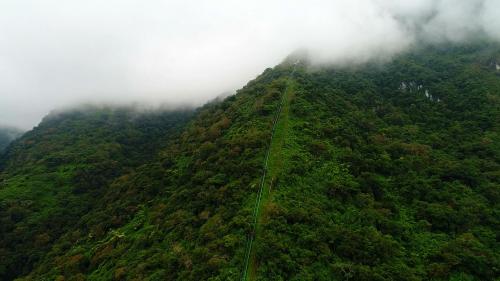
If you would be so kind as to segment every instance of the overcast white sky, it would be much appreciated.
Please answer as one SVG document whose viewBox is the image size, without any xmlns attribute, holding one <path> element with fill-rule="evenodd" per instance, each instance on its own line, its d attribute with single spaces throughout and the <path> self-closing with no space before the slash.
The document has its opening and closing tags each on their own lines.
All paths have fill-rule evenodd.
<svg viewBox="0 0 500 281">
<path fill-rule="evenodd" d="M 469 41 L 472 35 L 482 34 L 500 40 L 500 0 L 494 0 L 274 0 L 151 0 L 147 1 L 135 0 L 0 0 L 0 124 L 30 128 L 52 109 L 84 103 L 126 103 L 133 102 L 182 104 L 187 103 L 200 104 L 222 93 L 239 88 L 266 68 L 274 65 L 298 48 L 310 49 L 316 61 L 334 63 L 350 60 L 364 61 L 374 56 L 396 54 L 422 38 L 429 41 Z"/>
</svg>

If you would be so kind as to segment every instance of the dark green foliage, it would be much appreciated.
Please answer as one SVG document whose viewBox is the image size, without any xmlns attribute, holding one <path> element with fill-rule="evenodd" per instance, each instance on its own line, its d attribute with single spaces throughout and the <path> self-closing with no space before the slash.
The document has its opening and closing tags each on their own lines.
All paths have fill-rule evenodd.
<svg viewBox="0 0 500 281">
<path fill-rule="evenodd" d="M 261 265 L 257 276 L 262 280 L 494 280 L 500 276 L 499 213 L 497 195 L 500 190 L 499 108 L 500 80 L 489 62 L 499 55 L 484 48 L 457 48 L 453 49 L 428 49 L 398 58 L 392 63 L 383 67 L 366 65 L 359 69 L 323 70 L 311 73 L 302 73 L 296 79 L 300 88 L 292 105 L 292 129 L 287 138 L 288 144 L 283 156 L 289 159 L 275 191 L 272 210 L 267 214 L 265 235 L 261 240 Z"/>
<path fill-rule="evenodd" d="M 273 185 L 264 205 L 255 244 L 257 268 L 251 276 L 257 280 L 495 280 L 500 278 L 499 210 L 500 194 L 500 79 L 494 63 L 500 61 L 500 47 L 487 45 L 430 47 L 402 55 L 385 65 L 367 64 L 351 68 L 308 70 L 301 65 L 290 82 L 291 66 L 286 63 L 266 71 L 233 96 L 198 109 L 194 116 L 185 112 L 137 115 L 128 110 L 104 109 L 72 112 L 46 118 L 42 124 L 9 147 L 0 163 L 3 170 L 0 176 L 0 279 L 43 280 L 240 280 L 246 240 L 251 230 L 252 210 L 258 189 L 265 152 L 269 145 L 273 117 L 286 86 L 293 85 L 289 104 L 276 131 L 281 144 L 272 150 L 270 169 Z"/>
<path fill-rule="evenodd" d="M 131 108 L 88 108 L 50 115 L 37 127 L 12 144 L 0 160 L 0 202 L 0 280 L 9 280 L 17 275 L 30 273 L 33 265 L 44 260 L 52 246 L 60 241 L 64 250 L 85 232 L 87 227 L 100 228 L 118 223 L 127 212 L 121 214 L 112 221 L 108 215 L 98 224 L 91 226 L 78 223 L 84 215 L 100 208 L 105 203 L 103 196 L 111 192 L 109 184 L 115 179 L 130 172 L 135 168 L 155 158 L 155 151 L 167 145 L 170 135 L 178 135 L 178 131 L 193 113 L 188 111 L 140 113 Z M 135 197 L 123 201 L 141 200 Z M 94 219 L 99 219 L 97 212 Z M 63 238 L 67 236 L 75 238 Z"/>
</svg>

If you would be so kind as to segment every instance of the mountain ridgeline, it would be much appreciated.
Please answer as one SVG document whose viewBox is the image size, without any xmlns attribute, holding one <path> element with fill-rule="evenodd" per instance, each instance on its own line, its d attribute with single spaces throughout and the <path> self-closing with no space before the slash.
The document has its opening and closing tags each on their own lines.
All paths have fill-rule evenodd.
<svg viewBox="0 0 500 281">
<path fill-rule="evenodd" d="M 0 157 L 0 280 L 208 280 L 212 281 L 233 280 L 499 280 L 500 273 L 500 46 L 493 44 L 427 47 L 403 54 L 384 64 L 371 63 L 343 68 L 328 67 L 311 69 L 304 60 L 291 59 L 263 73 L 232 96 L 197 109 L 140 113 L 130 108 L 91 108 L 50 115 L 38 126 L 11 144 Z"/>
</svg>

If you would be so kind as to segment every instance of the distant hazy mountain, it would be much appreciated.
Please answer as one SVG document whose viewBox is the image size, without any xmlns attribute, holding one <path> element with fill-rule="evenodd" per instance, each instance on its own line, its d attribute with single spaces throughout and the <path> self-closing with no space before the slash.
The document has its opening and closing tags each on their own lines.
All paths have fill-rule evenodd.
<svg viewBox="0 0 500 281">
<path fill-rule="evenodd" d="M 2 151 L 6 147 L 14 140 L 22 135 L 23 131 L 19 129 L 10 127 L 0 127 L 0 151 Z"/>
<path fill-rule="evenodd" d="M 500 45 L 483 45 L 430 47 L 403 54 L 384 64 L 367 64 L 341 68 L 327 67 L 312 69 L 297 56 L 265 71 L 235 94 L 193 111 L 142 113 L 126 109 L 98 108 L 67 112 L 45 118 L 41 124 L 13 143 L 0 159 L 0 280 L 175 280 L 179 281 L 272 280 L 308 281 L 359 280 L 500 280 L 500 70 Z"/>
</svg>

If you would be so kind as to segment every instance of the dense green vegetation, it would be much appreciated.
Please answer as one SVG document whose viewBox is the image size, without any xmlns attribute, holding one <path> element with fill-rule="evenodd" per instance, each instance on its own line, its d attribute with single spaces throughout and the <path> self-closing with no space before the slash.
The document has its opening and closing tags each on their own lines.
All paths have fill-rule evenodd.
<svg viewBox="0 0 500 281">
<path fill-rule="evenodd" d="M 296 78 L 299 89 L 292 104 L 291 129 L 288 133 L 285 149 L 282 154 L 284 166 L 277 186 L 273 188 L 273 202 L 269 203 L 258 254 L 261 262 L 257 280 L 492 280 L 499 277 L 500 261 L 499 234 L 499 180 L 500 162 L 499 107 L 500 79 L 491 61 L 497 59 L 498 54 L 475 48 L 425 50 L 401 57 L 381 69 L 375 65 L 340 71 L 327 69 Z"/>
<path fill-rule="evenodd" d="M 58 244 L 63 250 L 70 242 L 67 238 L 68 234 L 72 239 L 78 237 L 78 231 L 83 231 L 90 227 L 97 232 L 104 231 L 107 226 L 113 224 L 110 213 L 103 213 L 99 208 L 106 204 L 105 212 L 113 209 L 108 198 L 104 198 L 114 191 L 109 183 L 155 157 L 153 151 L 166 145 L 165 141 L 174 136 L 191 115 L 190 111 L 137 113 L 133 108 L 88 108 L 50 115 L 37 127 L 12 144 L 0 159 L 0 210 L 0 280 L 10 280 L 17 275 L 30 273 L 34 264 L 44 260 L 54 244 Z M 122 201 L 114 203 L 121 204 L 140 199 L 124 197 Z M 120 217 L 127 216 L 127 210 L 120 210 Z M 90 218 L 80 219 L 90 212 L 94 215 Z M 86 219 L 97 223 L 86 225 Z"/>
<path fill-rule="evenodd" d="M 0 126 L 0 152 L 4 150 L 11 142 L 22 135 L 22 131 L 16 128 L 6 127 L 4 127 Z"/>
<path fill-rule="evenodd" d="M 404 54 L 385 64 L 368 64 L 343 68 L 310 69 L 303 62 L 292 77 L 292 65 L 287 62 L 265 72 L 231 97 L 198 109 L 195 113 L 181 112 L 138 114 L 134 110 L 102 108 L 71 112 L 49 117 L 9 147 L 0 160 L 0 280 L 241 280 L 247 238 L 254 235 L 250 280 L 498 280 L 500 276 L 500 72 L 495 69 L 500 59 L 500 46 L 484 45 L 427 47 Z M 257 231 L 252 234 L 252 216 L 266 152 L 271 144 L 271 150 L 264 200 L 260 210 Z M 285 105 L 270 143 L 274 115 L 286 90 Z"/>
</svg>

